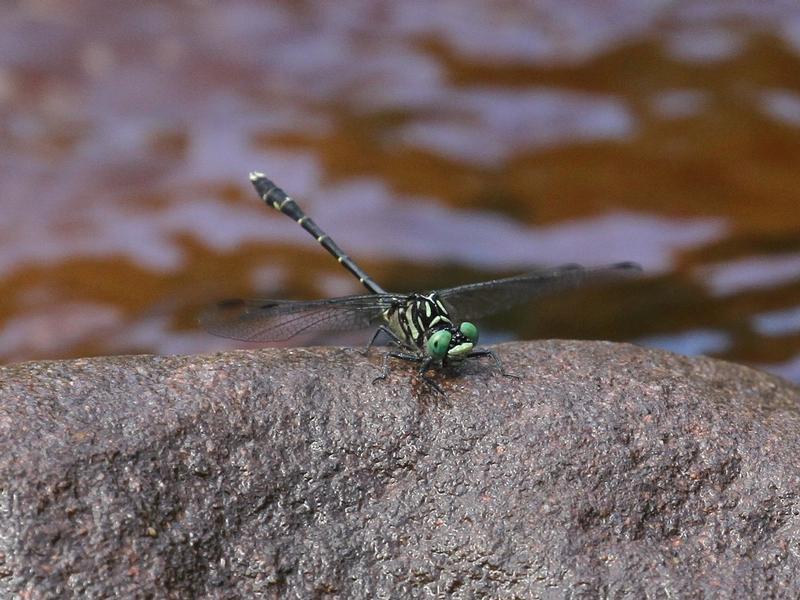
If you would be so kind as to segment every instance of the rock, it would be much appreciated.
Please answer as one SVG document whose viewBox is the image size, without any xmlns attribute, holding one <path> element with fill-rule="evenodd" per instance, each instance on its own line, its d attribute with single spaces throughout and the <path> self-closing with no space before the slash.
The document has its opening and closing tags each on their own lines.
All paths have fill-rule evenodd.
<svg viewBox="0 0 800 600">
<path fill-rule="evenodd" d="M 20 364 L 0 369 L 1 488 L 0 597 L 171 597 L 175 598 L 320 597 L 363 598 L 428 596 L 530 598 L 617 598 L 800 597 L 800 391 L 779 379 L 742 366 L 611 343 L 548 341 L 498 346 L 507 369 L 523 379 L 500 377 L 490 360 L 470 362 L 452 377 L 437 379 L 447 394 L 443 399 L 415 379 L 413 366 L 395 362 L 389 378 L 372 386 L 381 357 L 364 358 L 355 350 L 328 348 L 246 351 L 194 357 L 118 357 Z"/>
</svg>

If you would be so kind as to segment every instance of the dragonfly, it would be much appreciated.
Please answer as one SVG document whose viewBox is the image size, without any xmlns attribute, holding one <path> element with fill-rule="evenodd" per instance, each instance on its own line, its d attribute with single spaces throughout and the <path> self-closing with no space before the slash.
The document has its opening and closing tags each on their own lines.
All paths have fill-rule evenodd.
<svg viewBox="0 0 800 600">
<path fill-rule="evenodd" d="M 418 375 L 436 391 L 442 393 L 441 387 L 425 374 L 432 369 L 441 370 L 469 359 L 487 357 L 492 359 L 502 375 L 512 377 L 493 350 L 477 347 L 479 332 L 474 320 L 521 304 L 539 296 L 573 288 L 588 282 L 611 279 L 637 272 L 641 268 L 634 262 L 624 262 L 598 267 L 571 265 L 536 270 L 515 276 L 420 293 L 394 293 L 385 291 L 313 221 L 290 196 L 262 173 L 252 171 L 250 179 L 257 193 L 266 204 L 294 220 L 305 230 L 367 289 L 368 294 L 304 301 L 264 299 L 233 299 L 221 301 L 204 312 L 200 320 L 204 328 L 214 335 L 250 342 L 273 342 L 286 340 L 301 334 L 346 331 L 374 327 L 375 331 L 365 351 L 366 355 L 381 334 L 387 335 L 394 349 L 384 354 L 381 373 L 372 383 L 386 378 L 389 372 L 388 359 L 393 358 L 418 363 Z"/>
</svg>

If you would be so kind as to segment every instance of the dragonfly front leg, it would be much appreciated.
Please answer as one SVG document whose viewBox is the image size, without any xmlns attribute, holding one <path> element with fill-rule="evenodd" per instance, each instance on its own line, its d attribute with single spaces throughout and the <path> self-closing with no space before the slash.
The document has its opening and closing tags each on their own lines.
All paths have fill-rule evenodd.
<svg viewBox="0 0 800 600">
<path fill-rule="evenodd" d="M 391 357 L 412 362 L 418 362 L 421 360 L 419 356 L 412 354 L 397 352 L 388 352 L 384 354 L 382 364 L 382 373 L 373 380 L 373 384 L 380 380 L 386 379 L 389 373 L 388 360 Z"/>
<path fill-rule="evenodd" d="M 382 373 L 373 380 L 373 385 L 378 381 L 387 378 L 389 371 L 388 360 L 390 357 L 413 362 L 421 362 L 418 372 L 420 379 L 439 394 L 444 395 L 444 393 L 440 386 L 434 381 L 426 376 L 425 373 L 431 366 L 433 359 L 429 357 L 424 358 L 414 354 L 398 352 L 386 352 L 384 356 L 382 364 Z"/>
<path fill-rule="evenodd" d="M 384 325 L 382 325 L 377 328 L 370 341 L 365 349 L 362 354 L 363 356 L 367 356 L 371 348 L 374 344 L 376 339 L 382 332 L 386 334 L 391 338 L 393 342 L 400 346 L 402 345 L 400 338 L 390 329 Z"/>
<path fill-rule="evenodd" d="M 445 395 L 443 390 L 436 382 L 425 375 L 426 371 L 430 368 L 434 360 L 432 357 L 428 357 L 423 359 L 418 371 L 420 378 L 424 382 L 438 393 L 443 396 Z"/>
<path fill-rule="evenodd" d="M 521 379 L 521 377 L 507 372 L 504 367 L 502 362 L 498 356 L 493 351 L 489 350 L 478 350 L 470 352 L 467 356 L 467 358 L 473 358 L 487 356 L 491 357 L 500 371 L 501 375 L 505 376 L 510 378 Z"/>
</svg>

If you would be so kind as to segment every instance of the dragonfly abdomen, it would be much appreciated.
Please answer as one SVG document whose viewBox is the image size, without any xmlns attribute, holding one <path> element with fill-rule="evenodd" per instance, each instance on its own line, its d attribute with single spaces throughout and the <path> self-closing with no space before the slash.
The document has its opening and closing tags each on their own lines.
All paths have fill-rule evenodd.
<svg viewBox="0 0 800 600">
<path fill-rule="evenodd" d="M 297 204 L 290 196 L 262 173 L 254 172 L 250 174 L 250 179 L 259 195 L 266 204 L 295 220 L 298 224 L 315 238 L 317 242 L 331 254 L 367 288 L 371 293 L 380 294 L 385 292 L 369 275 L 348 256 L 339 247 Z"/>
</svg>

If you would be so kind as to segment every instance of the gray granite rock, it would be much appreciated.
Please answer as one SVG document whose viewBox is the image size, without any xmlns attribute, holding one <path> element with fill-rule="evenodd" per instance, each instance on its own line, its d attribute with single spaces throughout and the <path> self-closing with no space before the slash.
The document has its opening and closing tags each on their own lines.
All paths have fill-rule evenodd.
<svg viewBox="0 0 800 600">
<path fill-rule="evenodd" d="M 616 344 L 550 341 L 499 346 L 507 368 L 523 377 L 520 381 L 499 376 L 490 362 L 468 364 L 454 377 L 439 380 L 447 395 L 439 398 L 414 379 L 412 366 L 398 364 L 387 380 L 371 385 L 381 360 L 344 349 L 273 349 L 194 357 L 121 357 L 21 364 L 0 369 L 0 597 L 345 598 L 426 597 L 438 594 L 461 598 L 607 598 L 800 597 L 800 391 L 780 380 L 746 367 Z"/>
</svg>

